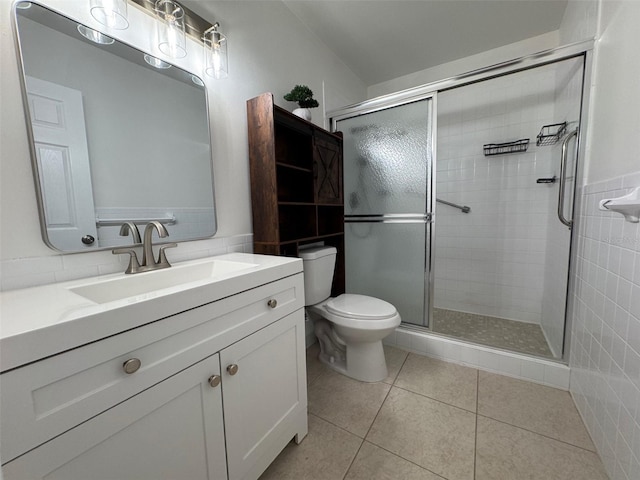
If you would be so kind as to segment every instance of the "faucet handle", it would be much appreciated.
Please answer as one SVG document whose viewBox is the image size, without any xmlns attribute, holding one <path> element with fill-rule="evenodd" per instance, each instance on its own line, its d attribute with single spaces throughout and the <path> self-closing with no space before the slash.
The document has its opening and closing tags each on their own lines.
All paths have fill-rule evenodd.
<svg viewBox="0 0 640 480">
<path fill-rule="evenodd" d="M 126 270 L 125 269 L 125 274 L 137 273 L 140 269 L 140 266 L 135 250 L 127 247 L 123 247 L 121 248 L 116 248 L 112 250 L 112 254 L 118 255 L 119 254 L 130 254 L 130 259 L 129 264 Z"/>
<path fill-rule="evenodd" d="M 169 248 L 173 248 L 177 247 L 177 243 L 170 243 L 166 244 L 160 245 L 159 250 L 158 260 L 157 264 L 160 266 L 165 267 L 169 267 L 171 266 L 166 257 L 166 255 L 165 250 Z"/>
</svg>

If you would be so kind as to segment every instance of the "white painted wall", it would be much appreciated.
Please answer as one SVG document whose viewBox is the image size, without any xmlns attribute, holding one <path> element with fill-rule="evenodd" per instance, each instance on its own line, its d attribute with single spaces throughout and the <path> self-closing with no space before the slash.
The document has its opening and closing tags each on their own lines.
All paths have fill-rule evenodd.
<svg viewBox="0 0 640 480">
<path fill-rule="evenodd" d="M 309 32 L 280 1 L 254 1 L 232 2 L 209 2 L 218 16 L 208 20 L 221 22 L 229 40 L 229 78 L 222 81 L 208 80 L 213 149 L 214 181 L 219 231 L 216 236 L 220 241 L 188 242 L 194 245 L 182 244 L 168 255 L 176 257 L 181 249 L 191 255 L 204 255 L 245 242 L 252 229 L 251 225 L 246 116 L 246 100 L 266 91 L 272 91 L 279 105 L 289 108 L 295 107 L 281 98 L 297 83 L 308 84 L 320 102 L 320 108 L 314 111 L 314 122 L 324 125 L 322 111 L 366 98 L 366 86 L 331 52 Z M 21 95 L 16 56 L 10 17 L 10 1 L 0 0 L 0 68 L 2 72 L 0 88 L 1 113 L 0 150 L 0 257 L 2 264 L 2 289 L 51 282 L 57 279 L 83 276 L 121 270 L 122 264 L 108 252 L 60 256 L 45 246 L 41 239 Z M 131 28 L 112 34 L 116 37 L 162 56 L 151 43 L 153 19 L 130 4 L 129 9 Z M 98 27 L 90 15 L 84 2 L 70 2 L 63 0 L 47 0 L 47 5 L 73 16 L 84 23 Z M 201 68 L 201 47 L 193 41 L 188 44 L 189 55 L 177 64 L 193 71 Z M 323 86 L 327 97 L 322 98 Z"/>
<path fill-rule="evenodd" d="M 593 26 L 598 25 L 589 128 L 586 145 L 588 177 L 581 196 L 578 229 L 580 235 L 576 263 L 577 278 L 575 290 L 572 294 L 573 308 L 571 347 L 569 363 L 571 367 L 571 391 L 581 414 L 612 480 L 631 480 L 640 478 L 640 225 L 622 221 L 622 216 L 597 210 L 597 200 L 621 194 L 640 184 L 640 164 L 638 134 L 640 130 L 640 56 L 637 51 L 640 40 L 640 1 L 601 1 L 595 2 L 570 1 L 560 32 L 560 38 L 576 39 L 593 31 Z"/>
<path fill-rule="evenodd" d="M 559 45 L 558 31 L 548 33 L 494 49 L 478 54 L 433 67 L 377 84 L 368 87 L 368 98 L 372 98 L 455 76 L 473 70 L 507 61 L 555 47 Z M 437 48 L 437 46 L 425 46 L 425 48 Z"/>
<path fill-rule="evenodd" d="M 590 151 L 587 184 L 637 171 L 640 164 L 640 150 L 638 146 L 638 132 L 640 132 L 640 90 L 638 82 L 640 75 L 640 56 L 637 49 L 640 44 L 640 30 L 638 22 L 640 18 L 640 3 L 634 0 L 614 1 L 602 1 L 601 11 L 600 30 L 597 46 L 590 128 Z"/>
<path fill-rule="evenodd" d="M 558 34 L 560 45 L 564 45 L 576 42 L 595 38 L 597 34 L 599 0 L 569 0 L 562 21 Z"/>
</svg>

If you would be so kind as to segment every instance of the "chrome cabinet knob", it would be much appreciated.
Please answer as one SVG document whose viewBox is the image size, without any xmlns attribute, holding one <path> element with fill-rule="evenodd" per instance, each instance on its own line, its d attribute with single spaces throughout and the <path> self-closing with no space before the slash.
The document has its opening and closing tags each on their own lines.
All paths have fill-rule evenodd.
<svg viewBox="0 0 640 480">
<path fill-rule="evenodd" d="M 227 372 L 231 375 L 233 376 L 234 375 L 238 372 L 239 368 L 237 364 L 232 364 L 228 366 L 227 367 Z"/>
<path fill-rule="evenodd" d="M 275 299 L 270 299 L 267 303 L 267 305 L 271 308 L 276 308 L 277 304 L 277 300 Z"/>
<path fill-rule="evenodd" d="M 139 370 L 139 369 L 141 365 L 141 361 L 137 358 L 132 358 L 123 363 L 123 368 L 126 374 L 132 374 Z"/>
<path fill-rule="evenodd" d="M 214 388 L 220 385 L 221 381 L 221 377 L 218 375 L 213 375 L 209 377 L 208 382 L 210 386 Z"/>
</svg>

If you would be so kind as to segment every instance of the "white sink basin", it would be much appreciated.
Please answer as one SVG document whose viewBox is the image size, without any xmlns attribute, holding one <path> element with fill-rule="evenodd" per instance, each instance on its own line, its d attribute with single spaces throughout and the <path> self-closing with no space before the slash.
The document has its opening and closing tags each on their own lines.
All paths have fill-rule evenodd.
<svg viewBox="0 0 640 480">
<path fill-rule="evenodd" d="M 256 264 L 236 261 L 220 260 L 211 259 L 205 262 L 189 265 L 175 266 L 165 269 L 123 276 L 95 283 L 69 288 L 70 291 L 98 304 L 102 304 L 159 291 L 163 289 L 180 286 L 194 282 L 205 280 L 214 280 L 237 271 L 259 266 Z"/>
</svg>

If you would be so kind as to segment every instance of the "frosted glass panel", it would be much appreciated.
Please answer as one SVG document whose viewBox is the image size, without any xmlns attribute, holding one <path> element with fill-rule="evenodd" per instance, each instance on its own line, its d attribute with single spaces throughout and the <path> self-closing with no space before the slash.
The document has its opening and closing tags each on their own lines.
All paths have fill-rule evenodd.
<svg viewBox="0 0 640 480">
<path fill-rule="evenodd" d="M 430 158 L 429 131 L 428 120 L 429 116 L 428 99 L 413 103 L 347 119 L 337 122 L 337 129 L 344 134 L 344 176 L 345 214 L 422 213 L 426 208 L 427 171 Z"/>
<path fill-rule="evenodd" d="M 346 292 L 373 296 L 389 302 L 397 308 L 404 322 L 420 325 L 424 324 L 425 280 L 425 240 L 427 224 L 423 223 L 404 224 L 372 223 L 345 223 L 346 273 Z"/>
</svg>

